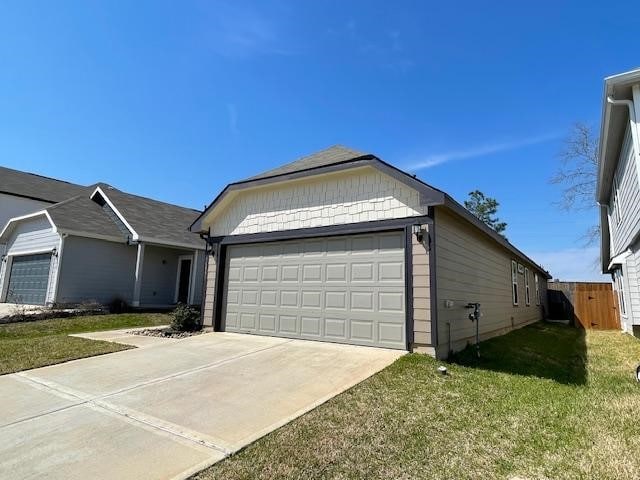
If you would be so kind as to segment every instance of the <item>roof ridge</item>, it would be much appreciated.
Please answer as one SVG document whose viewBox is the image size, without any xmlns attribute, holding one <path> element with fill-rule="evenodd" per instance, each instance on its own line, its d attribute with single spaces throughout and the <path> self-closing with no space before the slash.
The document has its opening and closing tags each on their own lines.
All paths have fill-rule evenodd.
<svg viewBox="0 0 640 480">
<path fill-rule="evenodd" d="M 196 213 L 200 213 L 203 211 L 167 202 L 148 197 L 127 192 L 119 189 L 111 185 L 104 182 L 99 182 L 95 184 L 96 188 L 104 186 L 116 191 L 122 194 L 137 198 L 146 200 L 165 205 L 186 210 L 192 211 Z M 106 195 L 109 192 L 103 190 Z"/>
<path fill-rule="evenodd" d="M 47 180 L 49 180 L 67 184 L 68 185 L 85 188 L 87 187 L 87 185 L 83 185 L 64 180 L 35 173 L 11 168 L 2 166 L 0 166 L 0 169 L 10 170 L 17 173 L 29 175 L 41 178 Z"/>
</svg>

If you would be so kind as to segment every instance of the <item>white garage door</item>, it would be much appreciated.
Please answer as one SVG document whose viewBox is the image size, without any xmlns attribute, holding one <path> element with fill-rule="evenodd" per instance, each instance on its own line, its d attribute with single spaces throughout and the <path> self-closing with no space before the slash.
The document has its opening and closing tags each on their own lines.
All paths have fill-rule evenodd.
<svg viewBox="0 0 640 480">
<path fill-rule="evenodd" d="M 322 238 L 233 246 L 228 247 L 223 304 L 223 329 L 230 332 L 249 333 L 402 349 L 406 349 L 404 235 L 401 231 L 371 234 Z"/>
</svg>

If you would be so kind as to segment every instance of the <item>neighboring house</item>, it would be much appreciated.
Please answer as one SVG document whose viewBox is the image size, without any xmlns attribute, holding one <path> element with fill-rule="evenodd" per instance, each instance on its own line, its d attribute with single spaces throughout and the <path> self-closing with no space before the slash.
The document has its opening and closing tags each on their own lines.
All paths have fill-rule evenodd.
<svg viewBox="0 0 640 480">
<path fill-rule="evenodd" d="M 19 204 L 17 199 L 29 199 L 35 211 L 10 218 L 0 230 L 0 243 L 7 245 L 0 266 L 0 301 L 43 305 L 94 302 L 106 304 L 116 300 L 122 300 L 133 306 L 164 307 L 179 302 L 197 304 L 201 302 L 204 268 L 205 242 L 187 230 L 201 212 L 129 194 L 102 183 L 85 187 L 12 170 L 2 169 L 10 175 L 0 177 L 0 191 L 11 200 L 12 208 Z M 3 213 L 7 211 L 3 202 L 0 209 Z"/>
<path fill-rule="evenodd" d="M 1 167 L 0 168 L 0 231 L 11 218 L 34 212 L 82 193 L 87 187 L 82 186 L 63 181 Z M 0 254 L 4 253 L 5 246 L 0 240 Z"/>
<path fill-rule="evenodd" d="M 383 347 L 423 352 L 442 357 L 475 341 L 475 324 L 469 319 L 469 303 L 481 303 L 480 338 L 485 339 L 542 319 L 545 314 L 548 273 L 446 194 L 371 155 L 336 146 L 281 167 L 227 186 L 190 228 L 207 237 L 212 249 L 208 259 L 203 317 L 204 324 L 217 330 Z"/>
<path fill-rule="evenodd" d="M 599 150 L 599 157 L 597 181 L 597 200 L 600 206 L 601 244 L 602 273 L 611 273 L 617 296 L 622 330 L 640 337 L 640 131 L 640 68 L 633 71 L 605 78 Z"/>
</svg>

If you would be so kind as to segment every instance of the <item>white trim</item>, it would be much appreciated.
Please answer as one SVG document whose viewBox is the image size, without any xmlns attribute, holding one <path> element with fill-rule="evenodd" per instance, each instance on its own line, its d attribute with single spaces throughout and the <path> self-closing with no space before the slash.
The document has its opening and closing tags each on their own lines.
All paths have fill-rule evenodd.
<svg viewBox="0 0 640 480">
<path fill-rule="evenodd" d="M 9 226 L 17 222 L 40 216 L 45 216 L 51 225 L 54 233 L 57 233 L 57 228 L 49 214 L 46 210 L 41 210 L 33 213 L 15 217 L 9 219 L 0 233 L 0 238 L 2 238 L 8 230 Z"/>
<path fill-rule="evenodd" d="M 53 252 L 55 248 L 57 252 L 57 246 L 53 246 L 55 247 L 46 247 L 38 249 L 23 251 L 18 251 L 15 253 L 9 253 L 8 252 L 7 257 L 13 257 L 29 255 L 33 255 Z"/>
<path fill-rule="evenodd" d="M 111 201 L 106 194 L 100 187 L 96 187 L 94 191 L 90 196 L 90 200 L 95 196 L 96 192 L 99 192 L 105 201 L 123 223 L 132 233 L 132 240 L 135 241 L 141 240 L 137 233 L 127 221 L 126 219 L 119 211 Z"/>
<path fill-rule="evenodd" d="M 52 274 L 51 269 L 51 263 L 53 251 L 57 247 L 49 247 L 51 248 L 37 249 L 23 252 L 21 251 L 16 253 L 8 254 L 5 260 L 5 269 L 0 288 L 0 302 L 6 302 L 8 293 L 8 286 L 10 281 L 11 269 L 14 257 L 18 257 L 44 254 L 48 253 L 51 254 L 50 258 L 49 275 L 46 288 L 44 305 L 47 305 L 48 301 L 47 296 L 49 291 L 49 287 L 52 280 L 51 277 Z"/>
<path fill-rule="evenodd" d="M 199 250 L 195 250 L 193 254 L 192 266 L 190 282 L 191 286 L 188 299 L 190 306 L 194 304 L 195 289 L 197 280 L 196 276 L 200 261 L 200 256 L 203 252 Z"/>
<path fill-rule="evenodd" d="M 54 284 L 52 290 L 52 297 L 50 301 L 53 303 L 55 303 L 57 299 L 58 289 L 60 282 L 61 271 L 62 259 L 62 255 L 63 253 L 66 235 L 62 234 L 60 237 L 59 247 L 57 253 L 57 266 L 56 274 L 54 280 Z"/>
<path fill-rule="evenodd" d="M 537 272 L 534 272 L 534 281 L 535 287 L 536 301 L 536 305 L 540 305 L 541 303 L 540 287 L 539 282 L 539 277 Z"/>
<path fill-rule="evenodd" d="M 525 296 L 525 303 L 526 307 L 531 305 L 530 290 L 530 283 L 529 276 L 530 272 L 528 268 L 526 266 L 524 270 Z"/>
<path fill-rule="evenodd" d="M 144 242 L 149 244 L 153 244 L 161 246 L 165 246 L 178 248 L 182 248 L 190 250 L 205 250 L 204 245 L 201 247 L 192 244 L 188 244 L 179 242 L 169 242 L 162 240 L 156 239 L 149 237 L 138 237 L 138 241 Z M 203 239 L 203 244 L 205 243 Z"/>
<path fill-rule="evenodd" d="M 518 273 L 518 262 L 515 260 L 511 260 L 511 280 L 512 302 L 513 306 L 519 306 L 519 296 Z M 515 285 L 515 290 L 513 289 Z"/>
<path fill-rule="evenodd" d="M 174 295 L 174 303 L 178 303 L 179 287 L 180 278 L 182 267 L 182 261 L 189 259 L 190 261 L 190 267 L 189 282 L 187 296 L 187 303 L 188 305 L 191 298 L 192 282 L 193 273 L 195 269 L 194 266 L 194 255 L 190 254 L 186 254 L 184 255 L 179 255 L 177 264 L 176 285 Z"/>
<path fill-rule="evenodd" d="M 68 235 L 95 239 L 113 242 L 118 243 L 126 243 L 126 239 L 119 237 L 115 237 L 111 236 L 92 233 L 88 233 L 64 229 L 66 230 L 58 230 L 58 233 Z"/>
<path fill-rule="evenodd" d="M 626 250 L 612 258 L 609 263 L 608 268 L 610 270 L 612 269 L 614 265 L 621 265 L 623 264 L 625 259 L 630 255 L 631 255 L 631 251 L 630 250 Z"/>
<path fill-rule="evenodd" d="M 145 243 L 138 243 L 137 247 L 136 262 L 135 273 L 134 288 L 132 300 L 132 306 L 136 307 L 140 307 L 140 301 L 142 280 L 144 260 Z"/>
</svg>

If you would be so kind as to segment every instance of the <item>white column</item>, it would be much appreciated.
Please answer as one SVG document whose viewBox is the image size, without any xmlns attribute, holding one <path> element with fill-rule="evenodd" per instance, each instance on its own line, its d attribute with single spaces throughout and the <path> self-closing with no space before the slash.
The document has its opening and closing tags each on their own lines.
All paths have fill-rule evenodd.
<svg viewBox="0 0 640 480">
<path fill-rule="evenodd" d="M 141 286 L 143 270 L 144 256 L 145 245 L 141 241 L 138 245 L 136 262 L 135 277 L 134 290 L 133 295 L 132 306 L 139 308 L 140 304 Z"/>
<path fill-rule="evenodd" d="M 197 276 L 197 271 L 200 260 L 202 253 L 200 250 L 195 250 L 192 258 L 192 262 L 190 280 L 190 286 L 189 290 L 188 303 L 192 306 L 194 303 L 195 293 L 197 286 L 198 279 Z"/>
<path fill-rule="evenodd" d="M 630 125 L 632 137 L 632 143 L 634 147 L 634 154 L 638 177 L 640 177 L 640 101 L 640 84 L 637 84 L 632 87 L 634 118 L 630 118 Z"/>
</svg>

